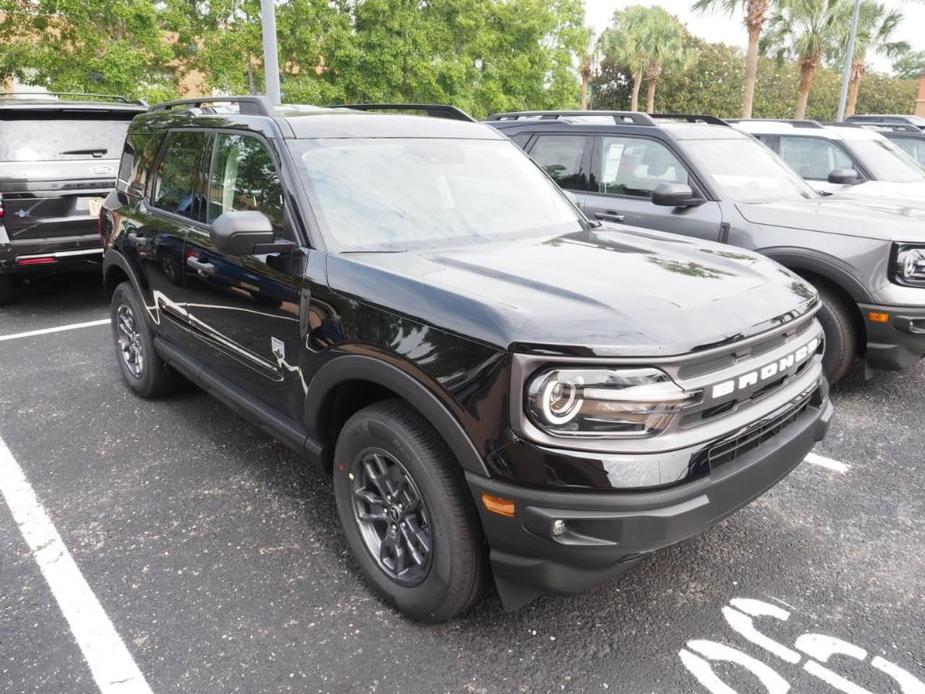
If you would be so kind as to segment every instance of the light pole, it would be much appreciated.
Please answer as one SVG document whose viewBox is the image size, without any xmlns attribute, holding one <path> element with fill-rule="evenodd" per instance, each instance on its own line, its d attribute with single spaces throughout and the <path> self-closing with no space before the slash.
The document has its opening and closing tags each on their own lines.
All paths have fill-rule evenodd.
<svg viewBox="0 0 925 694">
<path fill-rule="evenodd" d="M 842 81 L 837 116 L 837 121 L 842 122 L 845 118 L 849 85 L 854 57 L 855 48 L 860 16 L 861 0 L 855 0 L 851 27 L 848 41 L 846 58 L 842 76 Z"/>
<path fill-rule="evenodd" d="M 262 18 L 262 28 L 264 59 L 265 85 L 266 96 L 275 105 L 281 103 L 281 99 L 278 56 L 276 22 L 274 0 L 261 0 Z"/>
</svg>

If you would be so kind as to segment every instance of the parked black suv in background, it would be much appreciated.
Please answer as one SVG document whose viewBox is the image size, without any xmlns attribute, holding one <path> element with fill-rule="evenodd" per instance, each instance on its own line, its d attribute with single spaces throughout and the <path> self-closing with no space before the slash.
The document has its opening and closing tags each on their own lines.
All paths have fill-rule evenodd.
<svg viewBox="0 0 925 694">
<path fill-rule="evenodd" d="M 331 474 L 341 524 L 354 557 L 373 588 L 408 615 L 428 622 L 451 618 L 479 599 L 489 566 L 505 606 L 518 607 L 543 592 L 575 593 L 622 572 L 633 559 L 695 535 L 752 500 L 787 474 L 824 435 L 832 412 L 821 366 L 822 337 L 816 292 L 795 275 L 758 254 L 655 232 L 595 225 L 587 220 L 522 152 L 491 127 L 456 120 L 291 106 L 273 107 L 257 96 L 166 103 L 135 119 L 129 131 L 122 168 L 127 174 L 103 206 L 105 284 L 112 298 L 113 338 L 125 382 L 143 398 L 167 393 L 179 371 Z"/>
<path fill-rule="evenodd" d="M 92 269 L 99 271 L 102 252 L 97 225 L 102 200 L 114 187 L 123 144 L 130 120 L 147 107 L 118 97 L 77 94 L 1 94 L 0 99 L 0 305 L 9 301 L 13 294 L 12 276 L 40 274 L 55 271 Z"/>
<path fill-rule="evenodd" d="M 857 354 L 872 368 L 901 369 L 915 365 L 925 354 L 925 211 L 907 205 L 819 196 L 773 152 L 748 135 L 711 116 L 671 114 L 652 117 L 636 112 L 513 112 L 492 116 L 489 122 L 523 147 L 548 174 L 570 193 L 588 216 L 611 222 L 647 227 L 758 251 L 775 259 L 816 286 L 824 303 L 819 317 L 826 333 L 825 369 L 831 383 L 844 376 Z"/>
</svg>

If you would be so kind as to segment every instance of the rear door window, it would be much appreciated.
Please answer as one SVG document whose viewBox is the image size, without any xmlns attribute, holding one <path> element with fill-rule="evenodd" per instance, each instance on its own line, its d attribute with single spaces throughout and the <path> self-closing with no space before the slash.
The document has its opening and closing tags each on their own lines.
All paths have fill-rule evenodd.
<svg viewBox="0 0 925 694">
<path fill-rule="evenodd" d="M 203 160 L 211 142 L 211 136 L 205 132 L 181 131 L 168 134 L 159 164 L 151 198 L 154 206 L 162 210 L 202 222 L 206 220 L 206 208 L 204 190 Z"/>
<path fill-rule="evenodd" d="M 94 159 L 118 159 L 122 152 L 124 140 L 133 112 L 101 115 L 93 114 L 82 115 L 33 112 L 6 112 L 0 113 L 0 161 L 14 162 L 64 161 Z"/>
<path fill-rule="evenodd" d="M 588 180 L 588 173 L 583 166 L 585 146 L 588 138 L 584 136 L 568 135 L 539 135 L 530 152 L 531 157 L 563 188 L 579 192 L 587 192 L 589 187 Z"/>
</svg>

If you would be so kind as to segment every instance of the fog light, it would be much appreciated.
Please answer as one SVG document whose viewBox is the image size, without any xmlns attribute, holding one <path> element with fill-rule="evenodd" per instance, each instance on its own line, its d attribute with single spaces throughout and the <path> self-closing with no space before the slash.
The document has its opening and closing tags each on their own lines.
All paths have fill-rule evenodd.
<svg viewBox="0 0 925 694">
<path fill-rule="evenodd" d="M 560 519 L 556 519 L 558 520 L 553 521 L 551 530 L 554 537 L 560 537 L 564 535 L 567 531 L 567 527 L 565 521 Z"/>
</svg>

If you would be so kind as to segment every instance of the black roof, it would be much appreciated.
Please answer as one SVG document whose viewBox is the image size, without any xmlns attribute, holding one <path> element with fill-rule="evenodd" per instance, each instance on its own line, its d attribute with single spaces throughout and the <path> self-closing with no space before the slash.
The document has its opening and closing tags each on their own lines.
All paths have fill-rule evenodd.
<svg viewBox="0 0 925 694">
<path fill-rule="evenodd" d="M 202 127 L 226 127 L 256 130 L 270 136 L 301 139 L 320 138 L 424 138 L 505 139 L 495 130 L 472 120 L 467 114 L 453 107 L 428 104 L 376 104 L 319 106 L 292 104 L 274 105 L 262 96 L 203 97 L 152 105 L 148 113 L 135 120 L 136 128 L 156 129 L 194 125 Z M 427 114 L 426 116 L 401 114 L 399 110 Z"/>
</svg>

